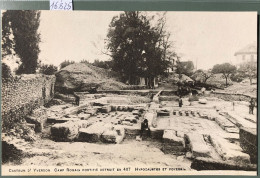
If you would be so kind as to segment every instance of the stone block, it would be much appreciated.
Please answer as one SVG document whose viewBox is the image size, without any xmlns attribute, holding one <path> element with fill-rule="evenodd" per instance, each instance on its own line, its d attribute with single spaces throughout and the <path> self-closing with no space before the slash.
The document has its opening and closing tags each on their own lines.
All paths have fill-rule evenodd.
<svg viewBox="0 0 260 178">
<path fill-rule="evenodd" d="M 77 118 L 68 118 L 64 117 L 50 116 L 52 117 L 48 117 L 47 120 L 48 123 L 64 123 L 70 121 L 77 121 L 81 119 Z"/>
<path fill-rule="evenodd" d="M 131 139 L 136 138 L 136 136 L 140 135 L 140 127 L 134 127 L 129 126 L 125 127 L 125 137 L 128 138 L 133 138 Z"/>
<path fill-rule="evenodd" d="M 54 141 L 73 141 L 76 137 L 78 133 L 78 127 L 79 129 L 78 123 L 71 121 L 69 122 L 56 124 L 51 127 L 51 136 Z"/>
<path fill-rule="evenodd" d="M 43 128 L 43 122 L 42 122 L 36 118 L 31 116 L 26 116 L 25 119 L 27 123 L 34 124 L 35 126 L 34 131 L 37 132 L 41 132 Z"/>
<path fill-rule="evenodd" d="M 253 171 L 257 171 L 257 165 L 251 164 L 238 164 L 233 162 L 220 160 L 216 160 L 211 158 L 207 158 L 197 157 L 199 158 L 195 158 L 191 164 L 191 168 L 197 170 L 218 170 L 236 170 Z"/>
<path fill-rule="evenodd" d="M 235 128 L 236 126 L 234 124 L 224 117 L 219 115 L 219 116 L 215 118 L 215 122 L 224 130 L 226 130 L 224 129 L 228 127 L 231 128 Z"/>
<path fill-rule="evenodd" d="M 223 160 L 227 160 L 235 162 L 241 164 L 246 164 L 250 163 L 250 158 L 248 154 L 241 152 L 243 151 L 241 147 L 240 146 L 233 143 L 231 143 L 227 140 L 219 136 L 214 135 L 210 135 L 210 139 L 213 146 L 217 152 L 223 159 Z"/>
<path fill-rule="evenodd" d="M 201 104 L 207 104 L 207 100 L 203 98 L 201 100 L 200 98 L 198 102 Z"/>
<path fill-rule="evenodd" d="M 123 120 L 128 121 L 132 123 L 137 123 L 137 120 L 135 116 L 128 116 Z"/>
<path fill-rule="evenodd" d="M 98 109 L 96 108 L 89 108 L 83 113 L 90 114 L 92 116 L 96 114 Z"/>
<path fill-rule="evenodd" d="M 33 130 L 35 130 L 35 124 L 25 123 L 27 124 L 23 124 L 26 126 L 32 129 Z"/>
<path fill-rule="evenodd" d="M 140 114 L 138 110 L 134 110 L 133 109 L 132 114 L 135 115 L 139 116 Z"/>
<path fill-rule="evenodd" d="M 257 146 L 257 136 L 256 129 L 252 128 L 247 128 L 244 127 L 240 128 L 240 133 L 239 131 L 240 138 L 244 138 L 242 139 L 246 140 L 253 145 Z"/>
<path fill-rule="evenodd" d="M 78 114 L 78 117 L 82 120 L 86 120 L 90 118 L 92 116 L 89 114 L 82 113 Z"/>
<path fill-rule="evenodd" d="M 133 126 L 133 125 L 134 124 L 129 121 L 122 121 L 121 123 L 122 125 Z"/>
<path fill-rule="evenodd" d="M 153 128 L 150 129 L 151 133 L 151 138 L 153 139 L 157 139 L 161 140 L 163 137 L 164 130 Z"/>
<path fill-rule="evenodd" d="M 185 146 L 184 139 L 176 136 L 176 131 L 172 130 L 164 130 L 163 139 L 163 147 L 162 149 L 164 153 L 169 154 L 181 155 L 185 153 Z"/>
<path fill-rule="evenodd" d="M 157 111 L 157 116 L 170 116 L 170 112 L 167 110 L 161 110 Z"/>
<path fill-rule="evenodd" d="M 239 128 L 235 127 L 231 128 L 233 127 L 225 127 L 225 130 L 230 133 L 239 133 Z"/>
<path fill-rule="evenodd" d="M 211 150 L 209 146 L 206 143 L 202 134 L 193 133 L 189 133 L 184 135 L 185 139 L 187 140 L 190 147 L 191 151 L 193 155 L 193 157 L 210 157 L 211 155 Z"/>
<path fill-rule="evenodd" d="M 182 146 L 175 146 L 177 145 L 173 146 L 170 146 L 164 143 L 162 149 L 162 151 L 166 154 L 182 155 L 186 154 L 185 153 L 185 148 Z"/>
<path fill-rule="evenodd" d="M 102 113 L 107 113 L 111 112 L 111 106 L 109 105 L 105 105 L 107 106 L 102 106 L 101 110 L 99 111 Z"/>
<path fill-rule="evenodd" d="M 106 130 L 102 133 L 101 137 L 101 141 L 105 143 L 116 143 L 116 137 L 118 136 L 116 130 Z"/>
<path fill-rule="evenodd" d="M 240 151 L 233 150 L 228 152 L 223 156 L 223 160 L 227 161 L 226 160 L 232 161 L 238 164 L 248 164 L 252 163 L 250 161 L 250 156 L 247 154 Z"/>
<path fill-rule="evenodd" d="M 129 112 L 131 112 L 135 109 L 134 108 L 133 106 L 129 106 L 128 109 Z"/>
<path fill-rule="evenodd" d="M 99 122 L 95 122 L 97 123 L 94 123 L 90 126 L 86 128 L 80 128 L 79 131 L 78 141 L 89 142 L 93 143 L 94 142 L 98 142 L 100 141 L 100 137 L 102 133 L 106 130 L 104 123 Z"/>
<path fill-rule="evenodd" d="M 244 151 L 250 155 L 250 158 L 251 162 L 256 164 L 257 162 L 257 138 L 256 129 L 252 128 L 248 128 L 242 127 L 244 128 L 240 128 L 240 134 L 239 132 L 240 138 L 240 145 Z"/>
<path fill-rule="evenodd" d="M 250 155 L 250 159 L 251 163 L 256 164 L 257 164 L 257 150 L 258 152 L 257 146 L 253 145 L 245 139 L 244 138 L 240 138 L 240 145 L 241 147 L 244 151 L 245 152 Z"/>
<path fill-rule="evenodd" d="M 172 130 L 164 130 L 163 138 L 163 142 L 168 144 L 171 145 L 180 146 L 184 146 L 184 139 L 180 137 L 177 137 L 176 135 L 176 131 Z"/>
<path fill-rule="evenodd" d="M 225 133 L 220 135 L 225 139 L 226 139 L 230 142 L 232 143 L 233 142 L 239 142 L 239 134 L 237 133 Z"/>
<path fill-rule="evenodd" d="M 117 106 L 113 105 L 111 105 L 111 111 L 116 111 L 117 110 Z"/>
</svg>

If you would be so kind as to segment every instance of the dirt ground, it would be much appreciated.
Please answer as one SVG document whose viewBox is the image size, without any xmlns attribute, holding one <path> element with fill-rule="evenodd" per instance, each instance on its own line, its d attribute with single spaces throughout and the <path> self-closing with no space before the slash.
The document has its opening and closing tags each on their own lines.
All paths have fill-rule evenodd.
<svg viewBox="0 0 260 178">
<path fill-rule="evenodd" d="M 182 156 L 176 156 L 168 154 L 164 154 L 161 150 L 161 143 L 153 141 L 146 141 L 126 140 L 120 144 L 100 144 L 77 142 L 55 142 L 48 139 L 41 139 L 32 144 L 34 155 L 30 157 L 25 157 L 22 162 L 23 167 L 24 166 L 84 166 L 100 168 L 103 167 L 119 167 L 122 165 L 143 167 L 167 167 L 184 168 L 190 171 L 190 161 Z M 13 165 L 10 163 L 6 165 Z"/>
</svg>

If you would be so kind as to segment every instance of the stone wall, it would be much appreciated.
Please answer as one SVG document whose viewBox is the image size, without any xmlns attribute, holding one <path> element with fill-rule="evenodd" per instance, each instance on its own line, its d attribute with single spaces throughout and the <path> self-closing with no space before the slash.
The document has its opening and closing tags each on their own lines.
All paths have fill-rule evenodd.
<svg viewBox="0 0 260 178">
<path fill-rule="evenodd" d="M 222 99 L 226 101 L 245 101 L 249 102 L 251 99 L 252 98 L 256 99 L 256 97 L 254 97 L 242 94 L 234 94 L 230 93 L 218 92 L 214 92 L 210 94 L 210 96 L 220 98 L 218 99 Z"/>
<path fill-rule="evenodd" d="M 54 95 L 54 85 L 56 80 L 55 76 L 50 76 L 39 74 L 35 75 L 31 74 L 29 75 L 23 75 L 15 77 L 12 81 L 2 81 L 1 94 L 2 98 L 1 105 L 1 110 L 3 129 L 12 127 L 13 123 L 21 120 L 24 116 L 28 114 L 34 109 L 44 104 L 51 99 Z"/>
</svg>

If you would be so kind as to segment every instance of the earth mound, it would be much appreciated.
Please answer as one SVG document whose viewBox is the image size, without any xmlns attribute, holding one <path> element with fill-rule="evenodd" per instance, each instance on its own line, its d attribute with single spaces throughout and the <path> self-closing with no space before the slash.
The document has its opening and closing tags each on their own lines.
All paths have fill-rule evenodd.
<svg viewBox="0 0 260 178">
<path fill-rule="evenodd" d="M 80 63 L 75 63 L 70 65 L 63 68 L 54 75 L 56 75 L 56 79 L 55 90 L 61 93 L 71 93 L 75 91 L 87 91 L 92 87 L 96 87 L 100 90 L 117 90 L 122 89 L 127 86 L 124 83 L 120 82 L 119 76 L 116 72 L 96 67 L 90 64 Z"/>
</svg>

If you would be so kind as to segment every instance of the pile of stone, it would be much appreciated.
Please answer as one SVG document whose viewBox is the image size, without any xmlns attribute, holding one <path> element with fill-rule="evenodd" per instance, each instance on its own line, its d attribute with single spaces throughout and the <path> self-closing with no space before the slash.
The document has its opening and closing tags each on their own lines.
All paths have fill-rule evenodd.
<svg viewBox="0 0 260 178">
<path fill-rule="evenodd" d="M 90 124 L 89 122 L 85 121 L 67 121 L 69 122 L 54 124 L 51 128 L 51 136 L 54 141 L 74 141 L 77 137 L 79 133 L 79 129 L 81 128 L 85 128 L 89 126 Z"/>
<path fill-rule="evenodd" d="M 35 125 L 33 124 L 24 123 L 20 123 L 18 124 L 17 124 L 11 129 L 7 132 L 7 135 L 18 138 L 19 139 L 24 139 L 26 141 L 32 142 L 36 140 L 35 129 Z"/>
<path fill-rule="evenodd" d="M 125 136 L 125 132 L 123 127 L 118 126 L 114 126 L 111 124 L 106 124 L 102 122 L 97 122 L 86 128 L 83 128 L 79 129 L 79 132 L 78 141 L 85 142 L 95 143 L 99 142 L 108 143 L 119 143 L 123 140 Z"/>
</svg>

